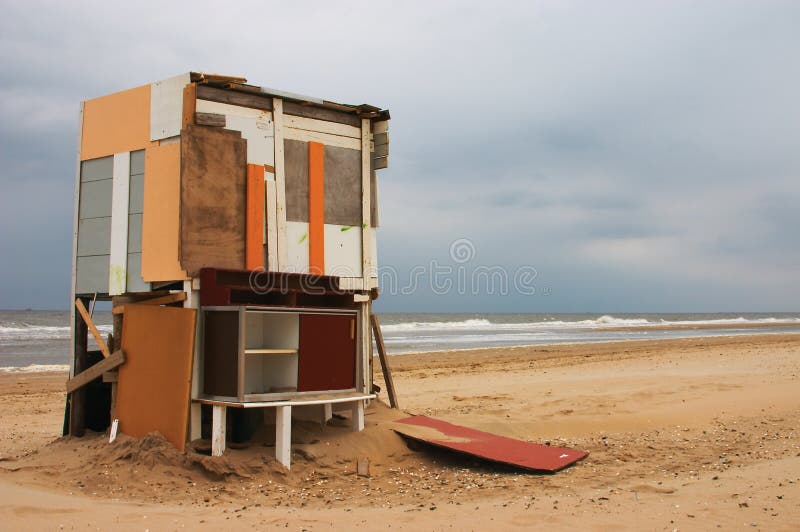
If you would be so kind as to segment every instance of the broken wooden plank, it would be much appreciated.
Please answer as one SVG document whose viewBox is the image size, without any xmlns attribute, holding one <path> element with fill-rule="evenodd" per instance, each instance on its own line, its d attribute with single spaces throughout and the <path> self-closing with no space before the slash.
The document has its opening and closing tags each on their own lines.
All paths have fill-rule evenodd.
<svg viewBox="0 0 800 532">
<path fill-rule="evenodd" d="M 171 294 L 164 296 L 138 301 L 132 304 L 161 305 L 185 301 L 186 297 L 186 292 L 179 292 L 177 293 Z M 114 315 L 123 314 L 125 310 L 125 305 L 121 305 L 113 307 L 112 312 Z"/>
<path fill-rule="evenodd" d="M 389 367 L 382 333 L 377 315 L 371 313 L 370 318 L 377 347 L 382 370 L 386 384 L 391 408 L 397 409 L 399 406 L 391 372 Z"/>
<path fill-rule="evenodd" d="M 111 354 L 106 344 L 83 303 L 79 297 L 75 301 L 75 305 L 81 316 L 92 334 L 104 357 L 108 358 Z"/>
<path fill-rule="evenodd" d="M 71 393 L 99 377 L 101 377 L 104 373 L 113 369 L 121 365 L 125 362 L 125 356 L 123 350 L 117 350 L 114 354 L 94 365 L 90 367 L 74 377 L 68 380 L 66 384 L 66 392 Z"/>
<path fill-rule="evenodd" d="M 226 116 L 223 114 L 211 113 L 199 112 L 195 112 L 195 125 L 217 127 L 226 127 Z"/>
</svg>

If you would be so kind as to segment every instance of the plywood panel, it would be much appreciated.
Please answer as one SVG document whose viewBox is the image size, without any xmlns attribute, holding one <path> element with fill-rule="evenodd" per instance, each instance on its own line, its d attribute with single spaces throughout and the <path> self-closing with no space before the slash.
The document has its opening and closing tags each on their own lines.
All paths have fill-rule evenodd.
<svg viewBox="0 0 800 532">
<path fill-rule="evenodd" d="M 142 214 L 130 214 L 128 224 L 128 236 L 127 240 L 128 244 L 127 251 L 129 253 L 141 253 L 142 249 Z"/>
<path fill-rule="evenodd" d="M 116 416 L 120 421 L 119 430 L 125 434 L 136 437 L 142 437 L 151 432 L 158 431 L 180 451 L 185 450 L 196 320 L 196 310 L 189 309 L 130 304 L 126 306 L 123 323 L 122 348 L 126 356 L 126 362 L 119 369 L 117 390 Z"/>
<path fill-rule="evenodd" d="M 141 253 L 129 253 L 127 261 L 127 292 L 145 292 L 150 290 L 149 284 L 143 281 L 141 273 Z"/>
<path fill-rule="evenodd" d="M 79 220 L 78 231 L 78 239 L 77 256 L 106 255 L 110 254 L 111 220 L 110 216 L 102 218 L 92 218 Z"/>
<path fill-rule="evenodd" d="M 143 149 L 149 145 L 150 121 L 150 84 L 132 89 L 86 101 L 84 105 L 81 145 L 81 160 L 93 159 L 118 153 Z"/>
<path fill-rule="evenodd" d="M 188 278 L 179 263 L 180 219 L 179 209 L 180 201 L 180 143 L 148 147 L 145 154 L 144 201 L 144 210 L 142 224 L 142 273 L 144 280 L 149 282 L 156 281 L 181 280 Z"/>
<path fill-rule="evenodd" d="M 104 180 L 92 181 L 81 184 L 80 190 L 79 215 L 80 219 L 103 217 L 111 217 L 112 187 L 112 179 L 106 179 Z"/>
<path fill-rule="evenodd" d="M 286 222 L 287 257 L 285 264 L 281 264 L 280 271 L 296 273 L 308 273 L 309 259 L 308 223 L 300 222 Z"/>
<path fill-rule="evenodd" d="M 246 228 L 246 269 L 251 270 L 264 268 L 264 240 L 265 194 L 264 167 L 260 165 L 247 164 Z"/>
<path fill-rule="evenodd" d="M 106 293 L 109 282 L 109 255 L 83 256 L 76 257 L 76 294 Z"/>
<path fill-rule="evenodd" d="M 325 201 L 325 148 L 322 144 L 315 142 L 308 142 L 308 151 L 309 229 L 309 272 L 318 275 L 325 274 L 325 238 L 324 223 Z"/>
<path fill-rule="evenodd" d="M 135 175 L 131 175 L 130 179 L 129 202 L 128 210 L 129 214 L 139 214 L 143 213 L 144 197 L 144 174 L 137 174 Z"/>
<path fill-rule="evenodd" d="M 294 222 L 308 222 L 308 207 L 309 203 L 308 188 L 308 142 L 287 140 L 284 143 L 284 159 L 286 210 L 286 220 Z"/>
<path fill-rule="evenodd" d="M 527 470 L 550 472 L 556 472 L 586 457 L 589 453 L 585 451 L 539 444 L 500 436 L 448 423 L 444 421 L 424 416 L 413 416 L 395 421 L 394 430 L 404 436 L 436 446 L 452 450 L 492 462 L 509 465 Z"/>
<path fill-rule="evenodd" d="M 180 250 L 181 264 L 190 276 L 195 277 L 204 266 L 225 269 L 243 269 L 245 265 L 246 203 L 246 143 L 239 132 L 199 126 L 188 126 L 182 133 L 181 151 Z"/>
<path fill-rule="evenodd" d="M 344 277 L 362 277 L 362 241 L 362 227 L 325 224 L 325 275 Z"/>
<path fill-rule="evenodd" d="M 145 156 L 145 151 L 143 150 L 131 151 L 130 172 L 131 176 L 144 174 Z"/>
<path fill-rule="evenodd" d="M 362 160 L 360 151 L 339 147 L 325 146 L 325 222 L 331 224 L 361 226 L 362 214 L 361 189 L 362 189 L 361 170 Z"/>
<path fill-rule="evenodd" d="M 85 161 L 81 161 L 81 182 L 93 181 L 107 179 L 111 179 L 113 175 L 113 157 L 109 156 Z"/>
<path fill-rule="evenodd" d="M 247 140 L 247 164 L 253 164 L 274 166 L 274 126 L 271 112 L 204 100 L 197 100 L 197 112 L 220 114 L 225 115 L 226 121 L 225 129 L 241 132 L 243 138 Z"/>
<path fill-rule="evenodd" d="M 323 315 L 301 314 L 300 321 L 298 391 L 321 391 L 351 389 L 355 387 L 355 317 L 347 315 Z"/>
<path fill-rule="evenodd" d="M 183 94 L 185 86 L 190 83 L 190 73 L 186 73 L 151 84 L 150 126 L 149 139 L 154 141 L 179 135 L 182 128 L 183 104 Z"/>
</svg>

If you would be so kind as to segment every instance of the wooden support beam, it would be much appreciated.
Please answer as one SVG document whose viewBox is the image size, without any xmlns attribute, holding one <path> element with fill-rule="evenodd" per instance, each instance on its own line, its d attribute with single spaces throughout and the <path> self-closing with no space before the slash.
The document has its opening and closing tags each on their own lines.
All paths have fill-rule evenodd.
<svg viewBox="0 0 800 532">
<path fill-rule="evenodd" d="M 290 469 L 291 455 L 291 406 L 282 406 L 276 407 L 276 442 L 275 446 L 276 460 L 288 469 Z"/>
<path fill-rule="evenodd" d="M 382 370 L 387 389 L 391 408 L 399 408 L 396 392 L 387 357 L 382 333 L 377 315 L 371 313 L 370 320 L 375 338 Z"/>
<path fill-rule="evenodd" d="M 67 393 L 71 393 L 92 381 L 100 377 L 106 372 L 111 370 L 119 366 L 125 362 L 125 356 L 123 350 L 117 350 L 114 354 L 83 371 L 67 381 L 66 386 Z"/>
<path fill-rule="evenodd" d="M 84 304 L 80 298 L 76 298 L 75 305 L 81 316 L 92 334 L 104 357 L 108 358 L 111 354 L 106 343 L 97 329 Z"/>
<path fill-rule="evenodd" d="M 352 404 L 352 412 L 351 416 L 352 420 L 352 428 L 353 432 L 359 432 L 364 430 L 365 423 L 364 418 L 364 401 L 357 401 Z"/>
<path fill-rule="evenodd" d="M 73 331 L 74 336 L 73 349 L 73 375 L 77 375 L 85 370 L 87 366 L 88 340 L 88 330 L 86 322 L 76 313 L 74 314 Z M 79 389 L 69 395 L 70 404 L 69 433 L 71 436 L 81 437 L 85 434 L 86 420 L 85 415 L 86 389 Z"/>
<path fill-rule="evenodd" d="M 176 293 L 150 299 L 138 301 L 134 304 L 161 305 L 185 301 L 187 293 L 183 292 Z M 114 306 L 112 310 L 112 314 L 116 315 L 124 313 L 125 305 Z"/>
<path fill-rule="evenodd" d="M 226 407 L 222 405 L 212 405 L 212 456 L 222 456 L 225 450 L 226 442 Z"/>
</svg>

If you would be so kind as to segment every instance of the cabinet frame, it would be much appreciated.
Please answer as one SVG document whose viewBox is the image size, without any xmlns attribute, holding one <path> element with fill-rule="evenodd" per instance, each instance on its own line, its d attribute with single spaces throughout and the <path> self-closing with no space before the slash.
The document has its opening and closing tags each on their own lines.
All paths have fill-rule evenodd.
<svg viewBox="0 0 800 532">
<path fill-rule="evenodd" d="M 322 395 L 329 397 L 352 395 L 361 381 L 360 374 L 363 370 L 362 358 L 363 354 L 363 347 L 358 334 L 361 329 L 361 314 L 357 309 L 325 308 L 273 307 L 243 306 L 204 306 L 200 308 L 199 327 L 200 346 L 198 366 L 200 370 L 199 381 L 203 387 L 199 395 L 199 399 L 242 403 L 289 400 Z M 292 356 L 288 354 L 246 354 L 247 312 L 281 314 L 294 314 L 298 316 L 298 327 L 301 316 L 311 314 L 334 315 L 344 315 L 352 317 L 355 321 L 354 356 L 354 387 L 337 390 L 294 391 L 263 393 L 246 393 L 245 387 L 246 379 L 246 361 L 248 356 Z M 235 359 L 237 366 L 236 371 L 237 381 L 236 386 L 237 396 L 229 396 L 209 394 L 205 392 L 206 346 L 205 336 L 206 330 L 206 312 L 234 312 L 238 314 L 238 326 L 236 354 Z M 297 357 L 301 356 L 298 344 Z"/>
</svg>

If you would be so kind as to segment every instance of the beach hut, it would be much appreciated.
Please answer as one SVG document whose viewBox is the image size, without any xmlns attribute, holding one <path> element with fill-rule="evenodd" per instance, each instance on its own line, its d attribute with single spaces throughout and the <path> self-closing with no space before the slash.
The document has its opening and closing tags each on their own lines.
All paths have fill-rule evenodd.
<svg viewBox="0 0 800 532">
<path fill-rule="evenodd" d="M 102 431 L 116 417 L 120 432 L 139 437 L 156 429 L 181 450 L 189 440 L 211 437 L 214 455 L 224 452 L 227 426 L 239 431 L 253 420 L 240 412 L 264 412 L 263 419 L 276 425 L 276 457 L 288 467 L 292 414 L 315 412 L 325 421 L 335 409 L 351 409 L 354 430 L 363 429 L 365 401 L 374 398 L 371 365 L 370 305 L 378 289 L 376 234 L 378 211 L 376 171 L 388 166 L 388 111 L 369 105 L 348 105 L 253 85 L 243 78 L 193 72 L 82 102 L 76 177 L 72 287 L 74 306 L 72 354 L 65 432 L 80 437 L 87 427 Z M 103 339 L 90 317 L 93 300 L 113 301 L 114 331 Z M 88 331 L 98 348 L 89 350 Z M 238 422 L 225 415 L 234 409 Z"/>
</svg>

